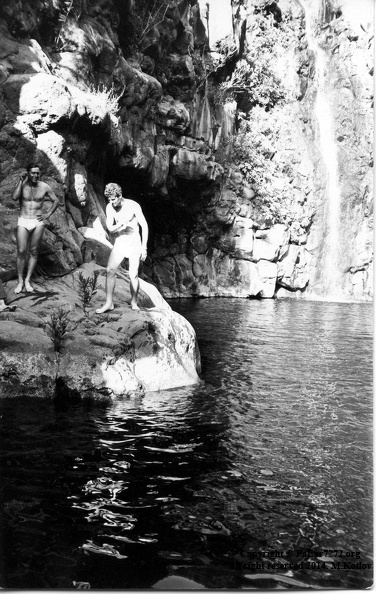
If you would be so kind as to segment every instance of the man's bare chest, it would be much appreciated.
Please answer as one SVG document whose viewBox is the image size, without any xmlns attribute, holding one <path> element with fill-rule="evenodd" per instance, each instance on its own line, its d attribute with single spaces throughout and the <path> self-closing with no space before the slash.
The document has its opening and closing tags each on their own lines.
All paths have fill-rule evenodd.
<svg viewBox="0 0 376 594">
<path fill-rule="evenodd" d="M 41 203 L 43 202 L 45 193 L 44 188 L 36 187 L 24 186 L 22 193 L 22 197 L 25 202 L 37 202 Z"/>
<path fill-rule="evenodd" d="M 136 220 L 136 216 L 133 208 L 128 206 L 122 206 L 117 212 L 114 208 L 114 216 L 116 223 L 120 222 L 124 223 L 128 223 L 135 222 Z"/>
</svg>

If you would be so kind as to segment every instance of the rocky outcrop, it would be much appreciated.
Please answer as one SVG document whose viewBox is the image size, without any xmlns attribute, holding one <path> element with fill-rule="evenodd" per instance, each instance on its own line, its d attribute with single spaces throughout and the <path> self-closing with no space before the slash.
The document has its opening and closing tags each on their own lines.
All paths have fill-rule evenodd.
<svg viewBox="0 0 376 594">
<path fill-rule="evenodd" d="M 308 18 L 315 3 L 280 0 L 279 4 L 262 0 L 233 0 L 234 38 L 220 43 L 210 54 L 197 0 L 158 3 L 125 1 L 75 0 L 68 5 L 61 0 L 16 3 L 6 0 L 1 4 L 0 69 L 0 267 L 9 271 L 15 269 L 14 229 L 18 212 L 10 197 L 21 170 L 30 160 L 40 161 L 44 180 L 50 184 L 60 199 L 60 209 L 50 218 L 39 261 L 40 269 L 51 277 L 66 274 L 91 259 L 105 266 L 105 254 L 101 246 L 110 240 L 105 231 L 103 186 L 107 181 L 119 181 L 126 194 L 140 202 L 150 225 L 149 257 L 143 270 L 165 296 L 323 296 L 328 290 L 323 272 L 328 258 L 328 189 L 325 183 L 327 172 L 314 109 L 318 90 L 318 58 L 308 36 Z M 317 16 L 316 41 L 327 62 L 325 84 L 334 120 L 334 133 L 338 154 L 338 181 L 341 197 L 339 216 L 340 257 L 332 265 L 340 271 L 341 298 L 370 299 L 372 262 L 372 34 L 366 26 L 353 31 L 344 14 L 326 2 Z"/>
<path fill-rule="evenodd" d="M 166 194 L 155 196 L 149 208 L 154 227 L 155 248 L 147 264 L 147 271 L 166 296 L 298 296 L 355 299 L 370 299 L 372 294 L 372 209 L 370 202 L 372 163 L 370 150 L 372 145 L 364 130 L 372 131 L 372 101 L 369 90 L 372 78 L 371 61 L 372 36 L 365 29 L 354 39 L 344 16 L 334 10 L 318 15 L 317 28 L 323 32 L 341 22 L 351 38 L 349 63 L 336 56 L 336 39 L 330 36 L 330 48 L 318 37 L 330 66 L 326 70 L 325 90 L 332 88 L 331 105 L 336 123 L 335 141 L 346 149 L 339 153 L 339 184 L 341 188 L 340 243 L 336 248 L 340 261 L 331 255 L 324 239 L 328 234 L 328 204 L 331 192 L 325 182 L 327 172 L 315 110 L 317 94 L 317 59 L 308 42 L 305 12 L 300 4 L 288 1 L 279 3 L 277 12 L 271 10 L 271 4 L 261 1 L 232 3 L 239 37 L 234 47 L 226 45 L 221 54 L 206 58 L 206 68 L 210 73 L 201 110 L 211 131 L 202 133 L 202 141 L 192 141 L 176 153 L 166 179 Z M 340 97 L 356 79 L 357 95 L 346 108 Z M 334 295 L 321 278 L 333 279 L 332 269 L 338 269 L 339 280 Z M 353 115 L 345 147 L 341 131 L 343 121 L 348 120 L 348 109 Z M 205 172 L 205 160 L 209 154 L 210 170 L 216 173 L 211 179 Z M 204 166 L 200 168 L 194 153 L 197 149 L 202 153 Z M 353 159 L 357 145 L 364 146 L 362 155 Z M 274 245 L 272 239 L 284 228 L 281 240 Z M 325 273 L 325 259 L 331 262 Z M 213 155 L 220 167 L 212 164 Z M 356 195 L 348 196 L 352 187 Z M 335 73 L 341 65 L 341 76 Z"/>
<path fill-rule="evenodd" d="M 88 264 L 61 279 L 52 281 L 40 279 L 35 294 L 21 294 L 16 297 L 13 293 L 15 282 L 6 282 L 6 290 L 13 305 L 18 305 L 15 312 L 1 312 L 0 397 L 28 396 L 45 397 L 90 397 L 104 400 L 126 395 L 142 394 L 146 391 L 156 391 L 199 383 L 200 358 L 193 329 L 183 317 L 173 312 L 154 287 L 143 281 L 141 285 L 140 311 L 133 311 L 130 307 L 129 279 L 126 272 L 120 273 L 115 290 L 115 310 L 104 314 L 97 315 L 94 310 L 104 302 L 105 271 L 94 264 Z M 95 271 L 98 275 L 97 288 L 91 299 L 84 299 L 80 278 L 94 278 Z"/>
</svg>

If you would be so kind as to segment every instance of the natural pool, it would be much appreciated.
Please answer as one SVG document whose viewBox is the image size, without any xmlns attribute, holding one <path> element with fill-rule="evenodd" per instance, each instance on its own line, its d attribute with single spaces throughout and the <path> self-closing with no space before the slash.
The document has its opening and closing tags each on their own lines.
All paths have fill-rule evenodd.
<svg viewBox="0 0 376 594">
<path fill-rule="evenodd" d="M 1 588 L 74 588 L 111 589 L 148 588 L 169 574 L 183 576 L 210 588 L 281 588 L 297 587 L 364 588 L 372 583 L 372 309 L 371 305 L 315 302 L 212 299 L 171 301 L 171 306 L 191 321 L 199 338 L 205 383 L 199 386 L 150 394 L 141 399 L 119 399 L 108 405 L 37 400 L 0 400 L 1 478 Z"/>
</svg>

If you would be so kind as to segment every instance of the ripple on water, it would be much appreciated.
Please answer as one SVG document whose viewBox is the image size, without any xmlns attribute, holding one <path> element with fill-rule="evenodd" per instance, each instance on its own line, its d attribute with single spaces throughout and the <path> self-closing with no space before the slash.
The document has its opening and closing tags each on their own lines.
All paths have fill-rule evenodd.
<svg viewBox="0 0 376 594">
<path fill-rule="evenodd" d="M 372 466 L 371 461 L 372 368 L 371 308 L 359 305 L 295 302 L 266 302 L 218 299 L 171 303 L 193 322 L 200 343 L 205 384 L 147 395 L 142 399 L 118 399 L 106 407 L 82 403 L 57 404 L 16 400 L 0 402 L 2 497 L 1 519 L 8 545 L 4 555 L 2 587 L 23 588 L 70 588 L 76 584 L 105 589 L 147 588 L 171 574 L 211 588 L 240 588 L 367 587 L 372 571 L 332 568 L 336 559 L 324 550 L 357 551 L 362 564 L 372 562 L 371 515 Z M 310 551 L 302 568 L 270 568 L 270 551 L 290 552 L 289 561 L 303 562 L 297 551 Z M 257 558 L 265 567 L 252 571 L 245 562 Z M 313 566 L 321 552 L 320 567 Z"/>
</svg>

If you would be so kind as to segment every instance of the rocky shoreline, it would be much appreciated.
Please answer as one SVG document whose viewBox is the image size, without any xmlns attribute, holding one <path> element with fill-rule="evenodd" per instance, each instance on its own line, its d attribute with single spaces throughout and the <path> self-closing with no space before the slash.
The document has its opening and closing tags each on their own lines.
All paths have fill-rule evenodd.
<svg viewBox="0 0 376 594">
<path fill-rule="evenodd" d="M 105 269 L 95 264 L 85 264 L 78 269 L 58 279 L 36 278 L 35 293 L 22 293 L 16 296 L 13 291 L 17 281 L 8 281 L 5 285 L 9 303 L 17 306 L 16 312 L 1 312 L 0 359 L 0 397 L 87 397 L 104 400 L 122 396 L 141 395 L 146 391 L 155 391 L 199 383 L 200 357 L 193 328 L 183 317 L 173 311 L 152 285 L 142 280 L 139 301 L 140 311 L 130 309 L 130 298 L 128 274 L 122 271 L 118 275 L 115 292 L 115 310 L 101 315 L 96 314 L 95 309 L 104 301 Z M 84 306 L 79 276 L 91 278 L 97 270 L 97 289 L 89 303 Z M 66 331 L 62 333 L 59 323 L 62 319 L 67 321 Z M 52 315 L 59 321 L 53 328 Z"/>
</svg>

